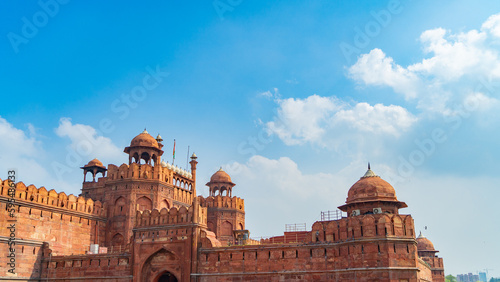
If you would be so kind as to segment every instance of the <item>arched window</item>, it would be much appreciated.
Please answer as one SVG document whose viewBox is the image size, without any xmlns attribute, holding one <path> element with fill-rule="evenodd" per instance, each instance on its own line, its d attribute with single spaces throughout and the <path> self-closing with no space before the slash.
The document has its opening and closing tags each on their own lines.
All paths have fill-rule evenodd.
<svg viewBox="0 0 500 282">
<path fill-rule="evenodd" d="M 140 162 L 142 165 L 142 160 L 144 160 L 144 163 L 147 164 L 148 164 L 150 160 L 150 156 L 147 152 L 143 152 L 140 157 L 141 158 L 141 162 Z"/>
<path fill-rule="evenodd" d="M 167 208 L 165 209 L 170 209 L 170 206 L 167 200 L 164 199 L 160 204 L 160 209 Z"/>
<path fill-rule="evenodd" d="M 232 230 L 233 232 L 232 224 L 230 222 L 226 221 L 222 223 L 221 228 L 221 236 L 232 236 Z"/>
<path fill-rule="evenodd" d="M 124 197 L 119 197 L 115 202 L 115 215 L 121 214 L 125 213 L 124 212 L 126 201 Z"/>
<path fill-rule="evenodd" d="M 122 234 L 118 233 L 114 235 L 112 239 L 111 244 L 113 246 L 119 246 L 124 244 L 124 238 Z"/>
<path fill-rule="evenodd" d="M 150 210 L 152 209 L 152 201 L 147 197 L 143 196 L 143 197 L 138 198 L 136 204 L 137 204 L 137 208 L 139 211 Z"/>
<path fill-rule="evenodd" d="M 135 163 L 139 163 L 140 159 L 139 160 L 139 155 L 137 152 L 133 154 L 132 158 L 132 162 Z"/>
</svg>

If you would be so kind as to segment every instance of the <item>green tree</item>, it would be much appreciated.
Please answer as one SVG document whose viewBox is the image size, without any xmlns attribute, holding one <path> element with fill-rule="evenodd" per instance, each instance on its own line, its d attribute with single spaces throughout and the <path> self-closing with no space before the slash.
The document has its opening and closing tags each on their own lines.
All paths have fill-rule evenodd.
<svg viewBox="0 0 500 282">
<path fill-rule="evenodd" d="M 500 278 L 492 278 L 488 281 L 491 282 L 500 282 Z"/>
<path fill-rule="evenodd" d="M 447 275 L 445 278 L 445 282 L 457 282 L 456 277 L 452 275 Z"/>
</svg>

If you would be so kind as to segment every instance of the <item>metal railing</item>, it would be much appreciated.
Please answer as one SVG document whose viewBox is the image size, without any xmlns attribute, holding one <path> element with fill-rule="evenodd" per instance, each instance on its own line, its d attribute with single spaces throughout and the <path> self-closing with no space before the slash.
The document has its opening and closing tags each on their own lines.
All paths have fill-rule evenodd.
<svg viewBox="0 0 500 282">
<path fill-rule="evenodd" d="M 342 218 L 343 216 L 342 211 L 338 210 L 334 210 L 336 211 L 322 211 L 321 214 L 321 221 L 327 221 L 338 220 Z"/>
</svg>

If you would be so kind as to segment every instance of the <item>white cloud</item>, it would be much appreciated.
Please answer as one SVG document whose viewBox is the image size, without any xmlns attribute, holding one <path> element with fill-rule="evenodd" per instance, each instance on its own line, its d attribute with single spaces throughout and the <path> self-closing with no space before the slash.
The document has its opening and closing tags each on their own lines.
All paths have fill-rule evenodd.
<svg viewBox="0 0 500 282">
<path fill-rule="evenodd" d="M 25 156 L 32 157 L 37 154 L 37 141 L 33 138 L 28 138 L 24 131 L 16 128 L 6 120 L 0 117 L 0 136 L 3 136 L 0 139 L 0 146 L 4 152 L 8 154 L 14 152 L 20 156 Z M 32 126 L 29 126 L 30 131 L 31 130 Z"/>
<path fill-rule="evenodd" d="M 286 145 L 297 145 L 307 143 L 319 144 L 326 147 L 337 144 L 339 140 L 345 139 L 347 135 L 362 139 L 359 135 L 367 132 L 379 135 L 389 135 L 395 137 L 408 130 L 418 119 L 405 109 L 399 106 L 391 105 L 387 106 L 380 104 L 372 106 L 366 103 L 359 103 L 352 106 L 335 98 L 313 95 L 303 99 L 290 98 L 278 101 L 277 117 L 273 121 L 267 122 L 265 126 L 270 134 L 276 134 Z"/>
<path fill-rule="evenodd" d="M 395 93 L 401 94 L 409 101 L 416 102 L 418 108 L 424 112 L 431 113 L 447 113 L 454 107 L 464 102 L 468 95 L 481 85 L 485 80 L 492 84 L 500 81 L 500 58 L 498 46 L 495 41 L 500 34 L 500 13 L 490 17 L 483 25 L 480 31 L 474 29 L 467 32 L 452 33 L 442 28 L 431 29 L 423 32 L 419 38 L 425 55 L 431 55 L 418 62 L 405 67 L 394 62 L 393 58 L 389 57 L 380 49 L 373 49 L 367 54 L 361 55 L 356 63 L 348 68 L 348 75 L 361 85 L 374 86 L 384 86 L 392 88 Z M 496 94 L 492 91 L 483 94 L 490 97 Z"/>
<path fill-rule="evenodd" d="M 266 158 L 262 156 L 257 155 L 250 158 L 246 164 L 232 164 L 228 170 L 229 173 L 233 172 L 238 174 L 238 178 L 245 177 L 248 181 L 240 183 L 249 183 L 258 184 L 259 187 L 265 186 L 269 186 L 269 189 L 276 190 L 280 193 L 287 192 L 291 193 L 300 198 L 309 198 L 324 193 L 328 193 L 328 189 L 325 184 L 333 180 L 332 175 L 322 173 L 306 175 L 299 170 L 298 166 L 294 161 L 287 157 L 282 157 L 276 160 Z"/>
<path fill-rule="evenodd" d="M 464 105 L 472 109 L 480 109 L 482 112 L 495 107 L 499 105 L 499 101 L 493 98 L 487 96 L 482 93 L 473 93 L 468 95 L 467 95 L 464 100 Z"/>
<path fill-rule="evenodd" d="M 292 223 L 306 223 L 309 230 L 312 223 L 318 219 L 321 211 L 332 210 L 345 203 L 348 190 L 366 171 L 366 164 L 359 162 L 353 162 L 340 171 L 334 174 L 321 172 L 309 173 L 303 173 L 298 164 L 288 157 L 283 157 L 276 159 L 271 159 L 258 155 L 252 157 L 245 163 L 233 163 L 225 165 L 224 168 L 232 178 L 233 182 L 237 183 L 232 195 L 245 198 L 246 220 L 247 226 L 254 236 L 267 236 L 283 234 L 283 224 Z M 260 220 L 265 217 L 265 221 Z"/>
<path fill-rule="evenodd" d="M 282 100 L 278 100 L 278 115 L 276 120 L 267 123 L 266 127 L 270 133 L 275 134 L 288 145 L 302 144 L 306 142 L 318 142 L 324 133 L 323 124 L 331 115 L 336 110 L 340 108 L 337 101 L 332 98 L 326 97 L 321 97 L 317 95 L 313 95 L 303 99 L 298 99 L 290 98 Z"/>
<path fill-rule="evenodd" d="M 500 37 L 500 14 L 497 14 L 490 16 L 483 24 L 481 28 L 482 30 L 490 32 L 493 36 L 498 37 Z"/>
<path fill-rule="evenodd" d="M 379 104 L 372 106 L 367 103 L 358 103 L 353 108 L 339 111 L 335 113 L 334 120 L 337 122 L 345 122 L 360 131 L 389 134 L 398 137 L 403 132 L 410 128 L 418 119 L 405 109 L 399 106 L 392 105 L 386 106 Z"/>
<path fill-rule="evenodd" d="M 61 187 L 69 187 L 65 182 L 55 180 L 51 175 L 44 164 L 44 160 L 50 157 L 42 147 L 42 142 L 36 138 L 35 127 L 29 123 L 27 127 L 28 134 L 24 131 L 15 127 L 5 119 L 0 117 L 0 144 L 0 177 L 3 180 L 7 178 L 7 171 L 13 169 L 16 171 L 16 182 L 21 181 L 27 185 L 34 184 L 38 187 L 44 186 L 50 189 L 54 188 L 61 192 Z"/>
<path fill-rule="evenodd" d="M 270 90 L 263 92 L 260 93 L 256 96 L 264 97 L 268 99 L 279 99 L 280 97 L 279 91 L 278 88 L 273 88 L 273 92 L 269 91 Z"/>
<path fill-rule="evenodd" d="M 496 50 L 491 50 L 484 45 L 486 38 L 486 34 L 475 30 L 464 33 L 446 36 L 447 32 L 441 28 L 425 31 L 420 38 L 425 52 L 433 54 L 431 58 L 422 60 L 422 62 L 409 66 L 408 69 L 411 73 L 420 74 L 423 76 L 433 76 L 441 82 L 453 82 L 459 79 L 465 75 L 481 75 L 486 74 L 497 66 L 499 63 L 498 55 Z"/>
<path fill-rule="evenodd" d="M 233 195 L 245 199 L 246 223 L 246 228 L 250 229 L 252 237 L 278 235 L 283 234 L 284 225 L 290 223 L 306 223 L 309 231 L 311 224 L 320 219 L 320 211 L 337 211 L 337 207 L 345 203 L 349 188 L 367 171 L 366 163 L 363 158 L 355 157 L 348 163 L 336 171 L 303 173 L 302 166 L 286 156 L 275 159 L 270 159 L 256 154 L 244 163 L 233 162 L 225 165 L 223 169 L 229 174 L 236 185 L 233 191 Z M 387 181 L 392 181 L 389 176 L 391 169 L 385 164 L 377 163 L 373 171 Z"/>
<path fill-rule="evenodd" d="M 419 87 L 419 79 L 415 74 L 396 64 L 392 58 L 388 58 L 381 49 L 372 49 L 369 54 L 363 54 L 354 65 L 349 68 L 349 73 L 350 77 L 358 81 L 361 81 L 367 85 L 382 86 L 388 86 L 393 88 L 395 92 L 406 95 L 404 96 L 409 99 L 417 97 L 417 90 Z"/>
<path fill-rule="evenodd" d="M 55 133 L 60 137 L 68 137 L 71 141 L 70 147 L 75 152 L 82 157 L 90 159 L 97 158 L 107 160 L 116 160 L 123 156 L 122 150 L 119 149 L 109 138 L 98 135 L 97 131 L 92 126 L 81 124 L 72 124 L 71 119 L 69 118 L 60 118 L 59 126 L 55 129 Z"/>
</svg>

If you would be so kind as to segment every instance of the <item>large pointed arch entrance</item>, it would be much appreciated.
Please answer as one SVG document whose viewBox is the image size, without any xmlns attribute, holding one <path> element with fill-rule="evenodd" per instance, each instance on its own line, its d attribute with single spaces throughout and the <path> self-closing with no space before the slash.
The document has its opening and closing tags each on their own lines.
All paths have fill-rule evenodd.
<svg viewBox="0 0 500 282">
<path fill-rule="evenodd" d="M 164 282 L 173 282 L 182 281 L 180 276 L 182 272 L 179 258 L 172 252 L 162 248 L 150 256 L 145 262 L 142 267 L 141 274 L 140 273 L 141 281 Z"/>
<path fill-rule="evenodd" d="M 155 282 L 178 282 L 177 278 L 171 273 L 167 271 L 165 272 L 160 274 L 156 280 L 155 278 Z"/>
</svg>

